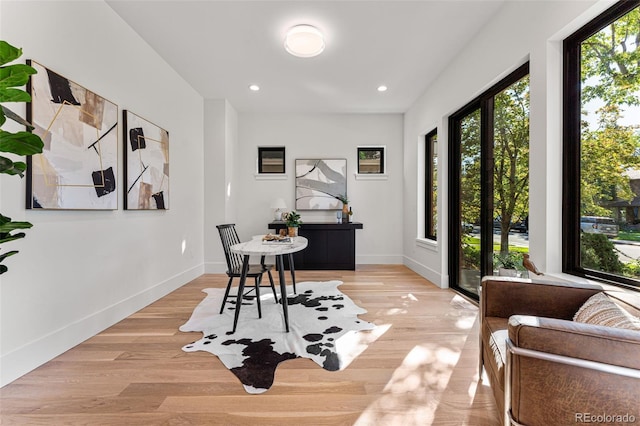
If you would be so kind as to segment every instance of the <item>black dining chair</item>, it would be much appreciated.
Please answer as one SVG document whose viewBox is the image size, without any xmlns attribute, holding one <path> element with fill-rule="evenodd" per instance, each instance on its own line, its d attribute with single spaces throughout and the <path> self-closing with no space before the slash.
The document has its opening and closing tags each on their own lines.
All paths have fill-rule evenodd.
<svg viewBox="0 0 640 426">
<path fill-rule="evenodd" d="M 265 272 L 268 274 L 271 289 L 272 289 L 276 303 L 278 303 L 275 287 L 271 271 L 273 265 L 264 264 L 265 256 L 261 257 L 260 264 L 249 265 L 246 278 L 254 278 L 255 282 L 253 289 L 251 287 L 242 295 L 229 295 L 232 284 L 233 278 L 240 278 L 242 273 L 243 260 L 243 256 L 237 253 L 233 253 L 230 247 L 241 242 L 235 228 L 235 224 L 225 224 L 216 226 L 219 232 L 228 268 L 226 272 L 229 278 L 224 297 L 221 305 L 220 312 L 222 315 L 226 302 L 229 297 L 236 297 L 236 303 L 241 303 L 241 299 L 253 291 L 255 291 L 259 316 L 261 319 L 260 291 L 260 287 L 268 287 L 261 285 L 262 277 Z"/>
</svg>

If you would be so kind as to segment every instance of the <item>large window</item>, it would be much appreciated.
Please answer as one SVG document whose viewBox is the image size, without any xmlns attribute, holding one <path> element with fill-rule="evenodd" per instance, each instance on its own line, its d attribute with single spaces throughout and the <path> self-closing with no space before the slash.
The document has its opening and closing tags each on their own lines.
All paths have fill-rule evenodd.
<svg viewBox="0 0 640 426">
<path fill-rule="evenodd" d="M 640 213 L 640 1 L 625 1 L 619 3 L 589 23 L 565 41 L 564 148 L 563 269 L 566 273 L 608 281 L 617 284 L 636 287 L 640 285 Z"/>
<path fill-rule="evenodd" d="M 425 238 L 435 240 L 437 239 L 437 128 L 425 135 Z"/>
</svg>

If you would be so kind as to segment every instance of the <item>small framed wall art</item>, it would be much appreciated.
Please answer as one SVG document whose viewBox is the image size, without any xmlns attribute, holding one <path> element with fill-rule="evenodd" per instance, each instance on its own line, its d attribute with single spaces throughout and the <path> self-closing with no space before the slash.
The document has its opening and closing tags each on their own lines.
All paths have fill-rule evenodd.
<svg viewBox="0 0 640 426">
<path fill-rule="evenodd" d="M 164 210 L 169 209 L 169 132 L 163 129 L 128 110 L 123 110 L 123 127 L 124 131 L 123 138 L 125 144 L 124 151 L 124 181 L 125 187 L 124 208 L 128 210 Z"/>
<path fill-rule="evenodd" d="M 336 210 L 342 208 L 342 204 L 336 197 L 340 195 L 345 195 L 347 188 L 347 159 L 295 159 L 296 186 L 295 193 L 297 210 Z"/>
<path fill-rule="evenodd" d="M 27 157 L 27 174 L 26 209 L 113 210 L 118 208 L 116 184 L 118 157 L 117 127 L 118 123 L 118 106 L 93 92 L 34 61 L 26 62 L 38 71 L 29 81 L 28 88 L 33 101 L 27 104 L 27 118 L 34 126 L 33 132 L 39 135 L 44 143 L 43 153 Z"/>
</svg>

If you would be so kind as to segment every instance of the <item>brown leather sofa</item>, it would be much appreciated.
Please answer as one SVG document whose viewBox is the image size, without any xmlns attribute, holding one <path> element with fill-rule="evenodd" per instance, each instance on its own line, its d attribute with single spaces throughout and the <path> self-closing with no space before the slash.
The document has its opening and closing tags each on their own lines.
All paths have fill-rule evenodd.
<svg viewBox="0 0 640 426">
<path fill-rule="evenodd" d="M 593 294 L 605 291 L 601 286 L 583 284 L 554 282 L 545 280 L 487 276 L 482 281 L 480 303 L 481 330 L 480 335 L 480 373 L 484 365 L 504 425 L 550 426 L 586 423 L 600 423 L 619 424 L 640 422 L 640 331 L 574 322 L 572 317 Z M 640 316 L 640 297 L 622 290 L 605 292 L 616 304 L 635 316 Z"/>
</svg>

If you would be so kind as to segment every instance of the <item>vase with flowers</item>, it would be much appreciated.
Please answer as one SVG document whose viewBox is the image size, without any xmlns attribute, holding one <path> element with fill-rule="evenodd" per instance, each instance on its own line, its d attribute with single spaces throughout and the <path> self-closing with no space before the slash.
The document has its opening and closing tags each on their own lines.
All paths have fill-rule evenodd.
<svg viewBox="0 0 640 426">
<path fill-rule="evenodd" d="M 346 194 L 347 193 L 343 194 L 338 194 L 335 198 L 342 202 L 342 222 L 344 223 L 349 222 L 349 200 Z"/>
<path fill-rule="evenodd" d="M 288 237 L 296 237 L 298 234 L 298 229 L 302 222 L 300 214 L 294 210 L 289 212 L 283 213 L 283 219 L 287 225 L 288 231 Z"/>
</svg>

